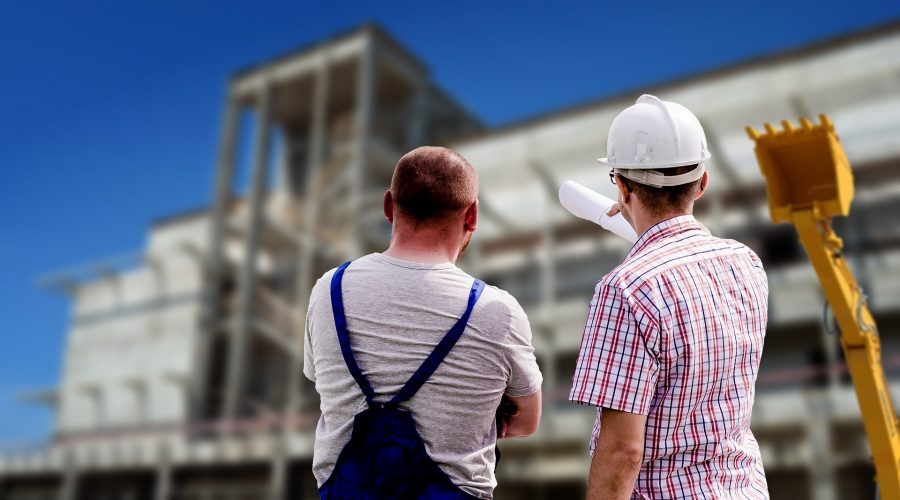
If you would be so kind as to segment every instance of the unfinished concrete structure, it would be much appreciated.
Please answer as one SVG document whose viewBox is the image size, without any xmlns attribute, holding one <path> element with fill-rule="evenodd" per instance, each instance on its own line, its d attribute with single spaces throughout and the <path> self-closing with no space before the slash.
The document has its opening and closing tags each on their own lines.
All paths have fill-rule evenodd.
<svg viewBox="0 0 900 500">
<path fill-rule="evenodd" d="M 209 209 L 156 221 L 143 252 L 53 276 L 46 282 L 73 296 L 73 313 L 62 383 L 39 398 L 55 407 L 58 422 L 48 445 L 0 455 L 0 497 L 14 499 L 255 499 L 316 498 L 310 463 L 318 403 L 313 386 L 300 375 L 300 338 L 309 288 L 322 273 L 349 258 L 386 248 L 390 229 L 380 214 L 381 197 L 399 155 L 418 144 L 439 142 L 460 150 L 480 172 L 482 222 L 461 267 L 512 293 L 528 311 L 545 380 L 545 418 L 536 436 L 500 443 L 504 453 L 497 498 L 574 498 L 582 494 L 588 466 L 586 446 L 594 413 L 565 401 L 593 284 L 628 252 L 627 243 L 567 214 L 555 200 L 560 182 L 571 178 L 613 196 L 613 187 L 593 160 L 604 152 L 607 128 L 617 112 L 632 103 L 638 91 L 489 131 L 430 81 L 426 67 L 382 31 L 367 26 L 235 74 L 228 88 L 213 203 Z M 837 341 L 822 328 L 822 294 L 790 227 L 770 225 L 763 186 L 743 126 L 826 111 L 832 117 L 857 175 L 857 195 L 851 218 L 840 228 L 879 322 L 892 389 L 900 397 L 900 292 L 900 24 L 889 26 L 644 90 L 689 106 L 703 122 L 713 150 L 711 187 L 697 214 L 716 234 L 737 238 L 755 248 L 768 266 L 771 292 L 770 319 L 753 422 L 763 452 L 773 498 L 872 498 L 872 470 L 853 392 L 842 369 Z M 254 121 L 247 192 L 235 193 L 240 123 Z"/>
</svg>

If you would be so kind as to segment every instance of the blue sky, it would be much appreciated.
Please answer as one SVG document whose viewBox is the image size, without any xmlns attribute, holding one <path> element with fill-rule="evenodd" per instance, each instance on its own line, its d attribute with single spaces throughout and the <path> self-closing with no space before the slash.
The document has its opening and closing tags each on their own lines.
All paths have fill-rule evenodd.
<svg viewBox="0 0 900 500">
<path fill-rule="evenodd" d="M 15 401 L 20 390 L 56 385 L 60 372 L 69 308 L 66 298 L 35 288 L 35 278 L 48 272 L 142 248 L 147 224 L 157 217 L 201 206 L 209 202 L 223 91 L 228 74 L 237 69 L 367 21 L 377 21 L 428 64 L 435 79 L 489 125 L 497 125 L 615 93 L 640 91 L 640 87 L 900 19 L 900 2 L 893 0 L 803 1 L 787 2 L 618 2 L 566 3 L 565 8 L 530 2 L 245 2 L 3 2 L 0 6 L 0 172 L 3 182 L 0 205 L 0 444 L 41 441 L 51 427 L 50 413 Z"/>
</svg>

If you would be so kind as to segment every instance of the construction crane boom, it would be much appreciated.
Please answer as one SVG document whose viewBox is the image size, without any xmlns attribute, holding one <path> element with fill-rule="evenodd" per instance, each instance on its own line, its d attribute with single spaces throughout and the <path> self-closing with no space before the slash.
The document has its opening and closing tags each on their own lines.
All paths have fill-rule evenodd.
<svg viewBox="0 0 900 500">
<path fill-rule="evenodd" d="M 853 177 L 849 162 L 827 116 L 820 115 L 820 125 L 801 117 L 798 129 L 785 119 L 782 131 L 767 123 L 763 134 L 748 126 L 747 133 L 755 143 L 755 154 L 766 181 L 770 213 L 774 223 L 787 222 L 793 224 L 814 268 L 840 330 L 840 340 L 860 407 L 865 430 L 872 453 L 881 499 L 900 500 L 900 431 L 883 370 L 878 332 L 865 295 L 857 283 L 843 255 L 842 241 L 832 230 L 831 217 L 848 215 L 853 195 Z"/>
</svg>

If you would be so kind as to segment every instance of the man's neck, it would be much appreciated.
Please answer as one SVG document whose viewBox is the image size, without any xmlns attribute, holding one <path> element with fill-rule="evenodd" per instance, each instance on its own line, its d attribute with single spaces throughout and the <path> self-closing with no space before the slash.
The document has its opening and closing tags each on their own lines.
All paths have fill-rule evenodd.
<svg viewBox="0 0 900 500">
<path fill-rule="evenodd" d="M 432 244 L 418 244 L 414 242 L 406 241 L 398 241 L 395 239 L 383 254 L 391 257 L 410 262 L 429 264 L 455 263 L 458 252 Z"/>
<path fill-rule="evenodd" d="M 688 215 L 692 215 L 692 211 L 685 211 L 683 212 L 672 212 L 662 215 L 651 216 L 649 215 L 642 217 L 637 217 L 635 221 L 635 232 L 639 235 L 641 235 L 652 227 L 662 222 L 678 216 Z"/>
</svg>

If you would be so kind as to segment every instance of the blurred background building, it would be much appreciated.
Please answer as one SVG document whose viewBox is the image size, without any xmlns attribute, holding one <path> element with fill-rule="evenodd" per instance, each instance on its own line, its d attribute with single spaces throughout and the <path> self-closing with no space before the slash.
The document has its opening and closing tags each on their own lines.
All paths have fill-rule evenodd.
<svg viewBox="0 0 900 500">
<path fill-rule="evenodd" d="M 588 304 L 595 282 L 627 254 L 628 243 L 563 211 L 555 194 L 563 180 L 573 179 L 614 197 L 606 172 L 593 161 L 604 153 L 607 130 L 614 116 L 644 91 L 684 104 L 702 120 L 713 152 L 711 189 L 697 207 L 698 218 L 716 234 L 740 240 L 758 251 L 770 273 L 770 317 L 752 424 L 763 453 L 772 499 L 873 499 L 873 472 L 856 401 L 836 339 L 823 325 L 823 295 L 791 227 L 769 223 L 765 188 L 743 126 L 826 113 L 832 118 L 854 168 L 857 193 L 851 217 L 837 223 L 859 280 L 867 292 L 882 335 L 884 362 L 896 401 L 900 396 L 900 23 L 886 26 L 553 113 L 489 130 L 432 81 L 424 64 L 382 30 L 369 25 L 235 73 L 229 83 L 213 199 L 208 209 L 168 216 L 152 223 L 144 250 L 48 276 L 41 282 L 71 297 L 73 309 L 62 378 L 56 389 L 29 394 L 32 402 L 49 406 L 57 417 L 49 445 L 0 454 L 0 499 L 249 499 L 317 498 L 310 463 L 319 403 L 313 385 L 301 375 L 301 337 L 309 288 L 322 273 L 348 259 L 386 248 L 391 230 L 381 215 L 381 199 L 398 157 L 419 144 L 441 144 L 457 149 L 477 167 L 481 180 L 481 224 L 460 266 L 515 295 L 531 317 L 537 356 L 544 372 L 545 417 L 535 437 L 503 442 L 497 499 L 556 499 L 582 496 L 588 468 L 587 442 L 595 413 L 566 401 Z M 252 151 L 246 193 L 235 190 L 240 143 Z"/>
</svg>

